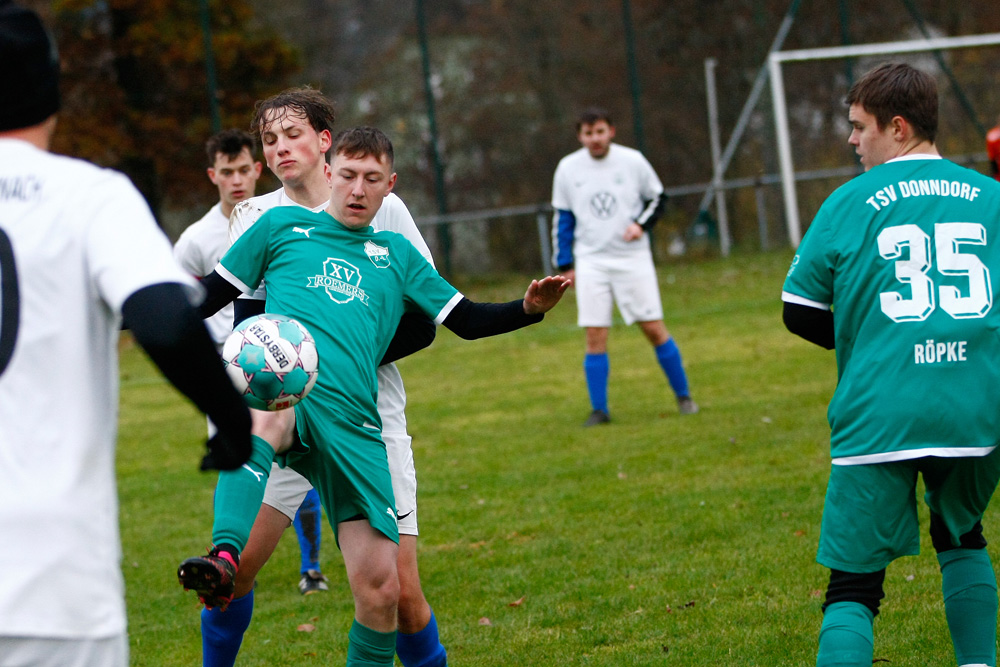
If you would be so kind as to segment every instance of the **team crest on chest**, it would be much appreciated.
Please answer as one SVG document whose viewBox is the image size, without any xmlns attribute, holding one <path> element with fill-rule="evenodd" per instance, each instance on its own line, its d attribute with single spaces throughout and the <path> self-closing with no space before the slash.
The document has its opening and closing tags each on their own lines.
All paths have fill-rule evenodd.
<svg viewBox="0 0 1000 667">
<path fill-rule="evenodd" d="M 365 252 L 374 265 L 378 268 L 387 268 L 390 266 L 389 251 L 387 247 L 380 246 L 370 241 L 366 241 L 364 247 Z"/>
<path fill-rule="evenodd" d="M 327 258 L 323 264 L 323 273 L 308 278 L 308 287 L 325 289 L 329 297 L 337 303 L 345 304 L 354 299 L 359 299 L 365 306 L 369 305 L 369 298 L 365 291 L 360 287 L 361 273 L 357 267 L 347 261 L 336 258 Z"/>
</svg>

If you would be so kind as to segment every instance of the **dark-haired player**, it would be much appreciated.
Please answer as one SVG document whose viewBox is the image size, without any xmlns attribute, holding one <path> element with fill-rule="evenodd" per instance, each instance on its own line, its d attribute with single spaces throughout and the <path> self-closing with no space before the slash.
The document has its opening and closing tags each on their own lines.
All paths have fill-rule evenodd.
<svg viewBox="0 0 1000 667">
<path fill-rule="evenodd" d="M 324 210 L 330 199 L 329 165 L 325 159 L 332 143 L 335 109 L 329 99 L 313 88 L 291 88 L 257 103 L 250 127 L 259 134 L 267 166 L 282 181 L 282 188 L 237 205 L 231 220 L 231 239 L 239 238 L 265 211 L 282 206 L 296 206 L 315 211 Z M 378 367 L 378 407 L 395 498 L 400 538 L 398 565 L 400 596 L 398 612 L 397 654 L 405 667 L 444 667 L 448 656 L 440 640 L 436 617 L 423 592 L 417 563 L 417 481 L 405 416 L 406 394 L 400 373 L 394 363 L 384 363 Z M 268 560 L 293 517 L 299 516 L 305 499 L 316 493 L 306 479 L 290 468 L 281 468 L 274 464 L 261 505 L 233 583 L 233 599 L 224 613 L 216 606 L 202 610 L 203 667 L 232 667 L 253 614 L 255 576 Z M 370 223 L 375 228 L 401 233 L 432 263 L 430 252 L 401 198 L 390 192 Z M 263 312 L 266 291 L 262 288 L 251 297 L 237 300 L 238 319 Z M 396 349 L 390 349 L 392 359 L 409 353 Z M 433 338 L 433 322 L 428 333 Z"/>
<path fill-rule="evenodd" d="M 295 317 L 314 333 L 326 372 L 321 374 L 308 400 L 296 405 L 292 414 L 302 446 L 297 446 L 287 426 L 272 420 L 263 428 L 255 427 L 249 470 L 221 474 L 213 527 L 214 559 L 188 559 L 180 569 L 181 582 L 211 602 L 217 582 L 226 587 L 226 580 L 200 579 L 200 568 L 212 573 L 215 561 L 222 558 L 236 568 L 263 494 L 272 459 L 277 455 L 308 479 L 319 492 L 341 548 L 355 604 L 355 619 L 350 635 L 347 665 L 392 665 L 396 641 L 398 521 L 377 405 L 376 369 L 405 310 L 417 309 L 466 339 L 497 335 L 536 322 L 559 301 L 570 282 L 560 276 L 532 281 L 523 299 L 505 304 L 474 304 L 445 281 L 402 234 L 371 229 L 370 223 L 395 183 L 391 142 L 374 128 L 358 128 L 341 134 L 333 148 L 331 198 L 326 210 L 313 212 L 300 207 L 280 207 L 269 210 L 237 240 L 205 283 L 209 290 L 208 304 L 217 305 L 255 291 L 263 279 L 267 289 L 267 309 Z"/>
<path fill-rule="evenodd" d="M 817 560 L 831 570 L 819 640 L 817 666 L 871 666 L 873 653 L 873 620 L 879 609 L 887 565 L 898 557 L 919 553 L 919 529 L 915 496 L 917 477 L 923 477 L 930 514 L 930 534 L 941 570 L 944 607 L 959 666 L 996 666 L 997 586 L 980 521 L 1000 478 L 1000 315 L 995 284 L 1000 278 L 1000 183 L 941 158 L 935 146 L 938 118 L 938 96 L 934 78 L 905 64 L 886 64 L 870 70 L 848 92 L 850 139 L 866 171 L 834 192 L 818 211 L 794 259 L 783 288 L 784 318 L 790 331 L 837 353 L 838 385 L 829 407 L 832 463 L 824 508 Z"/>
<path fill-rule="evenodd" d="M 647 232 L 655 225 L 667 200 L 660 182 L 650 163 L 636 150 L 614 143 L 615 129 L 608 111 L 593 107 L 582 112 L 576 123 L 577 139 L 583 147 L 561 159 L 554 174 L 552 205 L 556 211 L 553 228 L 554 264 L 576 284 L 578 325 L 586 331 L 586 353 L 583 365 L 592 410 L 584 426 L 609 423 L 608 384 L 610 369 L 607 344 L 615 302 L 627 324 L 637 323 L 655 351 L 656 358 L 674 391 L 681 415 L 699 412 L 697 404 L 692 400 L 679 349 L 664 324 L 658 284 Z"/>
</svg>

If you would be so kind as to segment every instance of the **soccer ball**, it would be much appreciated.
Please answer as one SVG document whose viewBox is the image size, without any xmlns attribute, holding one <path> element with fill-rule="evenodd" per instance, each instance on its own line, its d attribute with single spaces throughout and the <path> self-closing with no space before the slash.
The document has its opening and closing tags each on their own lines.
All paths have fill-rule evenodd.
<svg viewBox="0 0 1000 667">
<path fill-rule="evenodd" d="M 222 357 L 227 373 L 249 407 L 262 410 L 274 411 L 289 408 L 303 399 L 317 381 L 319 360 L 314 339 L 301 323 L 283 315 L 265 313 L 249 318 L 238 325 L 223 346 Z"/>
</svg>

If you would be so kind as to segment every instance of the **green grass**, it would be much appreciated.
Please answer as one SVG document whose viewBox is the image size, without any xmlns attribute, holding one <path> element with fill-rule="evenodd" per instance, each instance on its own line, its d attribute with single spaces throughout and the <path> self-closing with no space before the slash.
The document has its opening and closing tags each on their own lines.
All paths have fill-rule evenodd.
<svg viewBox="0 0 1000 667">
<path fill-rule="evenodd" d="M 786 252 L 660 266 L 666 323 L 680 345 L 701 415 L 681 418 L 647 342 L 636 327 L 615 326 L 610 337 L 612 425 L 591 429 L 580 428 L 589 410 L 581 369 L 583 342 L 571 296 L 539 325 L 502 337 L 466 343 L 442 328 L 432 347 L 400 363 L 409 394 L 408 418 L 420 478 L 421 576 L 453 665 L 800 665 L 813 663 L 826 570 L 813 562 L 829 461 L 825 408 L 835 386 L 834 356 L 787 333 L 781 323 L 780 287 L 791 256 Z M 119 464 L 122 524 L 133 666 L 200 665 L 198 604 L 177 586 L 173 571 L 182 558 L 203 551 L 210 538 L 213 476 L 196 473 L 205 424 L 126 340 L 123 344 L 123 381 Z M 339 555 L 327 527 L 323 547 L 324 570 L 331 577 L 331 593 L 302 598 L 297 592 L 298 547 L 290 533 L 258 580 L 255 616 L 238 665 L 343 665 L 352 606 Z M 954 665 L 941 603 L 936 562 L 926 541 L 923 556 L 901 560 L 889 568 L 886 600 L 876 626 L 876 656 L 898 666 Z M 463 292 L 476 300 L 510 300 L 524 292 L 526 277 L 460 283 Z M 995 521 L 987 517 L 987 534 L 996 534 Z M 304 622 L 315 626 L 315 632 L 297 631 Z"/>
</svg>

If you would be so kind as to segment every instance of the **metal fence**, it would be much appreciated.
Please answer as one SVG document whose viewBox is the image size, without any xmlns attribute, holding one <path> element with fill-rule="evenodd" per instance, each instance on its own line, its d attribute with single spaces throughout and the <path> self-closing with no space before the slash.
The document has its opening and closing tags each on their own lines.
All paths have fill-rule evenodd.
<svg viewBox="0 0 1000 667">
<path fill-rule="evenodd" d="M 415 218 L 437 259 L 439 269 L 448 276 L 457 273 L 478 275 L 496 273 L 552 271 L 551 221 L 553 210 L 548 202 L 525 205 Z M 725 180 L 718 187 L 709 182 L 665 187 L 665 192 L 675 205 L 685 198 L 701 197 L 713 187 L 726 193 L 752 190 L 756 234 L 744 233 L 744 239 L 755 238 L 744 245 L 766 250 L 787 245 L 789 240 L 780 203 L 781 174 L 773 173 Z M 711 246 L 711 255 L 722 254 L 723 241 L 710 216 L 703 214 L 686 221 L 681 229 L 673 229 L 670 234 L 659 234 L 653 250 L 657 256 L 684 254 L 692 243 Z M 797 171 L 794 177 L 797 183 L 836 179 L 846 180 L 864 171 L 859 164 L 834 168 Z M 988 164 L 988 156 L 984 152 L 948 157 L 959 164 L 972 167 Z M 778 234 L 772 229 L 771 218 L 779 218 L 782 233 Z M 742 225 L 732 225 L 746 231 L 749 224 L 745 219 Z"/>
</svg>

